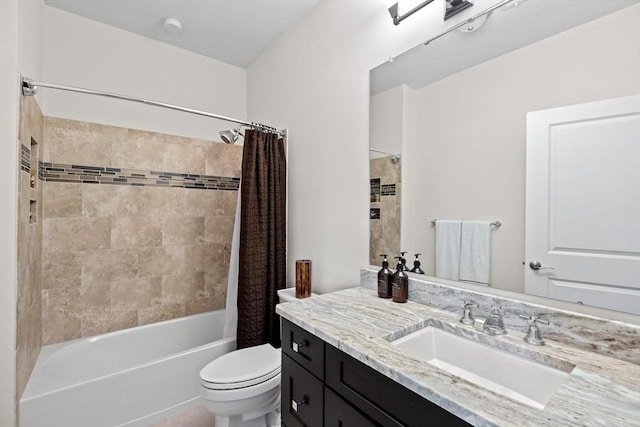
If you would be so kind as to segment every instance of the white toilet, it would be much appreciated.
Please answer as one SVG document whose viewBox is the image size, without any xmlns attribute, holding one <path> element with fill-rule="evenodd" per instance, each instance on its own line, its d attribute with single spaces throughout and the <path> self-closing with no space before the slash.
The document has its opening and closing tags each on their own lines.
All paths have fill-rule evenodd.
<svg viewBox="0 0 640 427">
<path fill-rule="evenodd" d="M 281 351 L 268 344 L 262 345 L 238 350 L 225 354 L 206 365 L 200 372 L 201 394 L 206 408 L 215 415 L 215 427 L 269 427 L 280 426 L 280 413 Z M 278 291 L 280 302 L 295 301 L 295 287 Z"/>
</svg>

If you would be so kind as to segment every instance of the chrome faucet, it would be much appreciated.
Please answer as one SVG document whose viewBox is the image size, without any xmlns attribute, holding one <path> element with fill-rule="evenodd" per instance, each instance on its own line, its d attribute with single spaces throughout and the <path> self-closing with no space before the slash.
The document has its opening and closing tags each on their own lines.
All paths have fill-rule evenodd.
<svg viewBox="0 0 640 427">
<path fill-rule="evenodd" d="M 501 307 L 492 307 L 490 316 L 482 322 L 482 331 L 490 335 L 506 335 L 507 331 L 504 325 L 503 318 L 503 313 Z"/>
<path fill-rule="evenodd" d="M 537 324 L 540 323 L 547 325 L 550 323 L 545 320 L 541 319 L 535 315 L 530 316 L 520 315 L 521 319 L 528 321 L 529 327 L 527 334 L 523 340 L 527 343 L 532 345 L 539 346 L 546 345 L 542 338 Z"/>
<path fill-rule="evenodd" d="M 468 325 L 474 325 L 475 321 L 472 311 L 472 307 L 478 308 L 479 306 L 473 302 L 464 300 L 462 308 L 463 312 L 462 316 L 459 320 L 459 322 Z"/>
</svg>

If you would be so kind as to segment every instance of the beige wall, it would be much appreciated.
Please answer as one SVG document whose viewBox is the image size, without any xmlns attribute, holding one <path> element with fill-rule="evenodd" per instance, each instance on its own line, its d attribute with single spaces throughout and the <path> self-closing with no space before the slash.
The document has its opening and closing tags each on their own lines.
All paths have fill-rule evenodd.
<svg viewBox="0 0 640 427">
<path fill-rule="evenodd" d="M 220 308 L 225 306 L 229 256 L 238 191 L 192 188 L 178 188 L 167 185 L 155 186 L 159 172 L 181 173 L 206 177 L 239 177 L 242 147 L 117 127 L 46 117 L 44 157 L 45 164 L 44 203 L 43 340 L 47 344 L 98 334 Z M 72 182 L 75 178 L 59 171 L 70 170 L 71 165 L 118 168 L 114 175 L 105 174 L 98 179 L 88 173 L 79 180 L 97 180 L 101 183 Z M 107 181 L 126 174 L 128 182 L 117 185 Z M 172 176 L 171 185 L 184 184 L 183 177 Z"/>
<path fill-rule="evenodd" d="M 19 149 L 18 206 L 17 261 L 18 265 L 17 288 L 17 322 L 16 361 L 17 383 L 16 393 L 19 400 L 25 388 L 42 346 L 42 215 L 43 183 L 38 177 L 38 162 L 42 157 L 44 117 L 34 97 L 21 97 L 20 102 L 19 133 Z"/>
<path fill-rule="evenodd" d="M 433 274 L 434 229 L 429 222 L 430 218 L 482 220 L 500 220 L 504 225 L 493 232 L 492 286 L 515 291 L 523 291 L 525 171 L 525 140 L 526 112 L 640 93 L 640 6 L 633 6 L 479 65 L 430 85 L 415 92 L 409 118 L 411 132 L 402 154 L 413 164 L 405 163 L 403 215 L 409 215 L 403 223 L 403 249 L 424 253 L 426 274 Z"/>
</svg>

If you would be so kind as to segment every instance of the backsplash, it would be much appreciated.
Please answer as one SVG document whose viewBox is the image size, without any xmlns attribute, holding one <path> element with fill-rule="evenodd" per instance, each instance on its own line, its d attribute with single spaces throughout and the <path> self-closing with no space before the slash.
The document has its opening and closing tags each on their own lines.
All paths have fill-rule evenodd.
<svg viewBox="0 0 640 427">
<path fill-rule="evenodd" d="M 43 344 L 50 344 L 222 308 L 225 304 L 230 248 L 238 193 L 242 147 L 207 141 L 90 123 L 47 117 L 45 121 L 43 155 L 40 171 L 43 181 Z"/>
<path fill-rule="evenodd" d="M 508 330 L 517 330 L 526 334 L 528 327 L 527 322 L 519 318 L 520 315 L 535 315 L 550 322 L 549 326 L 539 325 L 544 339 L 560 342 L 585 350 L 627 361 L 636 364 L 640 364 L 640 325 L 605 319 L 574 312 L 521 301 L 516 299 L 492 295 L 481 291 L 474 291 L 440 284 L 410 275 L 409 282 L 409 300 L 451 312 L 462 314 L 463 301 L 473 301 L 481 307 L 473 312 L 478 317 L 486 317 L 491 307 L 502 307 L 504 314 L 504 323 Z M 377 289 L 377 270 L 365 267 L 361 272 L 361 286 L 370 289 Z"/>
</svg>

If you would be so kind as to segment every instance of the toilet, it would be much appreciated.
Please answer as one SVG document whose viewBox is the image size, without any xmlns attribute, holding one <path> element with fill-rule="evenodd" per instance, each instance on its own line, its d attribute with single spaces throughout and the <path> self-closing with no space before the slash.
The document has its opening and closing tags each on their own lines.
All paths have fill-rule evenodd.
<svg viewBox="0 0 640 427">
<path fill-rule="evenodd" d="M 201 396 L 205 407 L 214 414 L 216 427 L 269 427 L 280 426 L 280 411 L 281 351 L 268 344 L 263 344 L 230 352 L 212 361 L 200 371 Z M 278 290 L 279 302 L 295 301 L 295 288 Z"/>
</svg>

